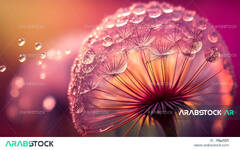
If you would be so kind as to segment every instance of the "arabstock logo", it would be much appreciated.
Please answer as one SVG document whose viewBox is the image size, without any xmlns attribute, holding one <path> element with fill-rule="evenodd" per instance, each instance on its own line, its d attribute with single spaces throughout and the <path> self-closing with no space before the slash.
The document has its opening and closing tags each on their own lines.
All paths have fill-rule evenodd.
<svg viewBox="0 0 240 150">
<path fill-rule="evenodd" d="M 211 115 L 217 116 L 221 116 L 222 114 L 222 110 L 180 110 L 179 112 L 179 116 L 184 115 L 190 116 L 191 115 L 196 116 L 200 115 L 201 116 L 213 116 Z M 234 110 L 225 110 L 223 115 L 226 116 L 233 116 L 234 114 Z"/>
<path fill-rule="evenodd" d="M 53 141 L 23 141 L 19 140 L 21 141 L 7 141 L 5 145 L 5 147 L 53 147 Z"/>
</svg>

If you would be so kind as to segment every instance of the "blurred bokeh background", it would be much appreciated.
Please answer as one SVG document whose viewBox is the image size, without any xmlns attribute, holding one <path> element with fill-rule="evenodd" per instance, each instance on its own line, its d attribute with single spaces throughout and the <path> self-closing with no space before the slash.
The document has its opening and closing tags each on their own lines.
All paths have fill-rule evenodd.
<svg viewBox="0 0 240 150">
<path fill-rule="evenodd" d="M 0 0 L 0 66 L 4 64 L 7 68 L 4 72 L 0 72 L 0 136 L 78 136 L 78 135 L 72 124 L 71 116 L 68 109 L 67 90 L 68 84 L 70 77 L 70 71 L 73 60 L 81 46 L 82 41 L 87 34 L 98 25 L 103 18 L 113 13 L 120 7 L 127 7 L 138 0 L 54 0 L 50 1 L 46 0 L 36 1 L 38 0 L 14 0 L 8 1 Z M 239 47 L 240 23 L 239 8 L 240 10 L 240 1 L 234 0 L 227 0 L 223 1 L 215 0 L 168 0 L 168 2 L 174 5 L 181 5 L 187 9 L 194 10 L 201 16 L 208 18 L 209 22 L 213 24 L 220 33 L 228 46 L 230 53 L 229 57 L 232 61 L 236 76 L 236 83 L 237 87 L 234 105 L 240 105 L 240 99 L 239 89 L 240 79 L 240 62 L 239 58 L 240 54 Z M 240 136 L 240 120 L 229 120 L 221 136 Z M 34 50 L 34 46 L 35 42 L 41 42 L 42 48 L 38 51 Z M 23 46 L 18 47 L 18 38 L 24 38 L 26 42 Z M 18 58 L 20 54 L 26 54 L 26 60 L 21 63 Z M 49 51 L 48 59 L 41 59 L 42 53 Z"/>
</svg>

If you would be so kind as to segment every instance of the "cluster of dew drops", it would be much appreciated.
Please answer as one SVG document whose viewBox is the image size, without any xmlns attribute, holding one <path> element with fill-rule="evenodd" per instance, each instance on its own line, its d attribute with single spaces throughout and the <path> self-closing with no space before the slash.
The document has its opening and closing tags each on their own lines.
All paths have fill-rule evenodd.
<svg viewBox="0 0 240 150">
<path fill-rule="evenodd" d="M 198 16 L 195 11 L 187 10 L 180 6 L 173 6 L 165 2 L 161 3 L 154 1 L 147 4 L 141 3 L 136 3 L 127 8 L 121 8 L 113 15 L 104 18 L 102 22 L 90 35 L 86 40 L 82 50 L 85 50 L 85 54 L 81 55 L 82 60 L 81 62 L 77 57 L 72 69 L 75 77 L 72 81 L 73 85 L 69 88 L 72 94 L 77 93 L 83 94 L 95 87 L 97 87 L 91 83 L 87 83 L 87 90 L 84 85 L 79 86 L 77 81 L 79 75 L 81 80 L 90 81 L 81 76 L 91 77 L 84 74 L 91 74 L 96 66 L 93 62 L 105 52 L 108 54 L 110 49 L 116 50 L 116 57 L 122 57 L 117 52 L 127 51 L 138 47 L 151 46 L 152 50 L 152 53 L 158 56 L 171 54 L 171 51 L 164 51 L 164 45 L 161 45 L 156 39 L 147 37 L 147 32 L 151 29 L 162 32 L 161 28 L 167 28 L 162 31 L 166 31 L 165 36 L 172 31 L 173 33 L 175 28 L 181 30 L 175 34 L 179 34 L 172 38 L 178 38 L 178 36 L 186 38 L 180 51 L 184 56 L 191 56 L 199 52 L 204 46 L 204 53 L 206 61 L 210 62 L 214 62 L 220 58 L 220 53 L 225 47 L 219 35 L 213 26 L 204 18 Z M 107 59 L 115 59 L 109 62 L 115 67 L 116 62 L 121 62 L 125 59 L 114 58 L 110 57 Z M 108 64 L 107 73 L 108 74 L 119 72 L 118 70 L 109 70 L 109 66 L 112 66 Z M 195 37 L 198 32 L 201 33 L 203 37 Z M 126 68 L 126 65 L 122 64 L 120 68 Z M 79 82 L 83 84 L 86 82 Z M 174 41 L 176 39 L 170 39 Z M 83 87 L 80 90 L 79 87 Z"/>
<path fill-rule="evenodd" d="M 46 67 L 43 63 L 43 60 L 47 58 L 47 51 L 44 51 L 39 54 L 36 55 L 40 57 L 39 58 L 37 62 L 37 64 L 42 66 L 42 70 L 43 69 Z M 17 58 L 20 63 L 24 63 L 27 59 L 27 54 L 22 53 L 20 54 L 19 54 L 18 58 Z M 26 44 L 26 40 L 23 38 L 19 38 L 17 41 L 17 45 L 20 47 L 22 47 Z M 38 51 L 42 50 L 42 46 L 43 47 L 41 42 L 35 42 L 34 46 L 34 50 L 37 51 Z M 7 66 L 5 65 L 0 65 L 0 72 L 5 72 L 7 70 Z M 41 73 L 40 74 L 40 79 L 44 79 L 46 78 L 46 74 L 43 72 Z M 65 54 L 68 55 L 71 53 L 71 49 L 67 49 L 66 51 L 65 49 Z"/>
</svg>

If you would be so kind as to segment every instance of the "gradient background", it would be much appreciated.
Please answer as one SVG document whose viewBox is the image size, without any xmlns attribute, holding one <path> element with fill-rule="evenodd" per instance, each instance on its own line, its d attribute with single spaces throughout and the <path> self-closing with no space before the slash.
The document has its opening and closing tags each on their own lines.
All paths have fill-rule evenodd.
<svg viewBox="0 0 240 150">
<path fill-rule="evenodd" d="M 83 34 L 83 36 L 94 28 L 101 22 L 102 18 L 111 14 L 121 7 L 127 7 L 137 0 L 60 0 L 20 0 L 13 0 L 9 1 L 1 0 L 0 3 L 0 65 L 5 64 L 8 70 L 0 74 L 0 136 L 78 136 L 71 121 L 71 117 L 68 111 L 68 102 L 66 97 L 66 93 L 60 93 L 51 91 L 56 99 L 56 107 L 50 112 L 43 115 L 33 116 L 36 121 L 32 122 L 13 121 L 6 115 L 8 103 L 10 81 L 22 68 L 22 64 L 18 62 L 17 58 L 20 53 L 31 53 L 33 49 L 31 46 L 37 41 L 43 42 L 43 49 L 47 49 L 49 45 L 58 41 L 59 37 L 64 37 L 74 33 Z M 174 5 L 180 5 L 188 9 L 195 10 L 200 16 L 208 18 L 209 22 L 216 26 L 226 43 L 230 52 L 236 76 L 237 87 L 234 105 L 240 105 L 240 92 L 239 88 L 240 82 L 240 62 L 239 58 L 240 54 L 239 48 L 240 20 L 239 12 L 240 8 L 240 1 L 234 0 L 169 0 L 168 2 Z M 221 136 L 240 136 L 240 120 L 228 121 L 226 128 Z M 28 40 L 26 45 L 23 50 L 17 46 L 17 40 L 22 37 Z M 68 76 L 63 84 L 63 90 L 67 92 L 67 85 L 69 78 Z M 74 45 L 81 43 L 81 40 L 72 40 Z M 70 69 L 73 60 L 69 60 L 67 65 Z M 36 128 L 42 126 L 44 128 Z"/>
</svg>

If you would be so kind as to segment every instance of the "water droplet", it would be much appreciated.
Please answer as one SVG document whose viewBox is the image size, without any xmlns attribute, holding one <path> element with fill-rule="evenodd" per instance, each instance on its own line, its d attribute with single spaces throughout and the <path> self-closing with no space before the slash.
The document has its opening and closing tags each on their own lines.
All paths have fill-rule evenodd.
<svg viewBox="0 0 240 150">
<path fill-rule="evenodd" d="M 109 35 L 103 38 L 103 42 L 102 45 L 106 47 L 110 47 L 113 43 L 113 40 Z"/>
<path fill-rule="evenodd" d="M 133 14 L 137 15 L 141 15 L 145 14 L 146 10 L 145 9 L 145 5 L 141 3 L 137 3 L 139 4 L 133 4 L 131 8 L 131 9 L 133 13 Z"/>
<path fill-rule="evenodd" d="M 145 17 L 144 15 L 133 15 L 130 19 L 129 21 L 133 23 L 137 24 L 143 21 Z"/>
<path fill-rule="evenodd" d="M 212 43 L 216 43 L 218 40 L 218 36 L 216 32 L 212 32 L 208 34 L 208 40 Z"/>
<path fill-rule="evenodd" d="M 0 72 L 4 72 L 7 68 L 5 65 L 1 65 L 0 68 Z"/>
<path fill-rule="evenodd" d="M 174 43 L 176 42 L 172 42 L 168 40 L 161 38 L 162 39 L 158 39 L 154 40 L 152 44 L 151 43 L 151 47 L 150 49 L 153 55 L 157 56 L 162 57 L 168 56 L 174 54 L 176 50 L 175 50 L 174 46 L 176 45 Z"/>
<path fill-rule="evenodd" d="M 206 50 L 205 51 L 205 55 L 206 61 L 211 62 L 216 62 L 220 57 L 220 53 L 219 49 L 215 47 L 212 47 Z"/>
<path fill-rule="evenodd" d="M 130 12 L 129 8 L 121 8 L 117 11 L 120 16 L 129 16 L 131 14 L 131 10 Z"/>
<path fill-rule="evenodd" d="M 24 38 L 20 38 L 19 40 L 18 38 L 18 46 L 22 46 L 26 43 L 25 42 Z"/>
<path fill-rule="evenodd" d="M 177 12 L 173 13 L 172 14 L 172 21 L 179 21 L 181 18 L 181 14 Z"/>
<path fill-rule="evenodd" d="M 24 54 L 20 54 L 18 59 L 20 63 L 21 62 L 24 62 L 26 59 L 26 55 Z"/>
<path fill-rule="evenodd" d="M 110 59 L 105 59 L 107 60 L 103 63 L 102 72 L 104 72 L 106 74 L 111 75 L 115 75 L 123 73 L 126 69 L 128 64 L 127 61 L 127 56 L 125 52 L 123 51 L 124 52 L 119 52 L 115 53 L 117 52 L 108 55 L 108 58 Z"/>
<path fill-rule="evenodd" d="M 75 113 L 77 114 L 81 114 L 84 110 L 84 106 L 82 102 L 80 102 L 75 108 Z"/>
<path fill-rule="evenodd" d="M 128 18 L 126 17 L 121 17 L 117 19 L 116 23 L 116 27 L 120 27 L 125 26 L 128 22 Z"/>
<path fill-rule="evenodd" d="M 85 55 L 82 61 L 83 64 L 91 64 L 94 60 L 95 56 L 94 52 L 90 51 L 88 51 Z"/>
<path fill-rule="evenodd" d="M 187 22 L 189 22 L 193 20 L 196 13 L 195 11 L 186 11 L 183 16 L 183 20 Z"/>
<path fill-rule="evenodd" d="M 44 52 L 42 53 L 41 54 L 41 59 L 45 59 L 47 55 L 47 54 L 48 53 Z"/>
<path fill-rule="evenodd" d="M 160 16 L 162 14 L 160 6 L 158 2 L 150 2 L 147 7 L 148 16 L 151 18 L 156 18 Z"/>
<path fill-rule="evenodd" d="M 87 74 L 93 71 L 96 66 L 96 63 L 91 63 L 93 64 L 90 64 L 82 66 L 82 72 Z"/>
<path fill-rule="evenodd" d="M 171 4 L 166 3 L 162 3 L 162 8 L 164 13 L 172 13 L 173 11 L 173 6 L 169 5 Z"/>
<path fill-rule="evenodd" d="M 46 74 L 45 73 L 41 73 L 40 75 L 40 79 L 42 79 L 42 80 L 46 78 Z"/>
<path fill-rule="evenodd" d="M 201 19 L 199 20 L 197 25 L 198 29 L 203 30 L 205 30 L 207 27 L 207 22 L 205 20 Z"/>
<path fill-rule="evenodd" d="M 65 54 L 68 55 L 72 52 L 70 51 L 72 50 L 68 49 L 66 51 L 65 49 Z"/>
<path fill-rule="evenodd" d="M 184 39 L 186 40 L 182 40 L 179 44 L 179 47 L 183 55 L 187 56 L 191 56 L 190 57 L 197 53 L 198 52 L 202 49 L 202 41 L 195 41 L 192 39 Z"/>
<path fill-rule="evenodd" d="M 42 44 L 40 42 L 36 42 L 35 45 L 35 50 L 40 50 L 42 48 Z"/>
</svg>

